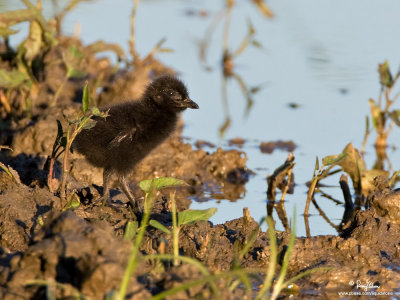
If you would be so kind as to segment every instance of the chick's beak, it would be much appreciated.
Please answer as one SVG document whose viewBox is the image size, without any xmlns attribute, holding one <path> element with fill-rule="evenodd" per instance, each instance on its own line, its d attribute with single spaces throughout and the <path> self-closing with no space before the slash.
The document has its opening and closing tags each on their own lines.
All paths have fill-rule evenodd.
<svg viewBox="0 0 400 300">
<path fill-rule="evenodd" d="M 192 100 L 188 98 L 187 97 L 184 101 L 185 105 L 186 108 L 197 109 L 199 109 L 199 107 L 197 103 L 196 103 Z"/>
</svg>

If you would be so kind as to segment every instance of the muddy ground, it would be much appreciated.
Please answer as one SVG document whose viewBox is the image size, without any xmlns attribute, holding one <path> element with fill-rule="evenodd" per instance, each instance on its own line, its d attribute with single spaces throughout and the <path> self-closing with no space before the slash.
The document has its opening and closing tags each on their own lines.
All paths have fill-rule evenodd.
<svg viewBox="0 0 400 300">
<path fill-rule="evenodd" d="M 118 290 L 132 246 L 131 241 L 122 239 L 126 225 L 133 217 L 125 196 L 116 187 L 112 191 L 112 206 L 101 207 L 98 201 L 101 192 L 102 172 L 88 164 L 83 157 L 75 153 L 71 154 L 68 188 L 79 196 L 81 204 L 78 208 L 65 211 L 58 195 L 47 188 L 48 158 L 57 133 L 56 118 L 65 123 L 63 116 L 72 114 L 80 109 L 81 90 L 86 79 L 93 85 L 98 75 L 102 73 L 102 90 L 94 96 L 97 103 L 103 105 L 137 97 L 148 82 L 158 74 L 173 71 L 156 62 L 132 69 L 127 68 L 115 73 L 108 59 L 97 59 L 92 55 L 87 55 L 83 63 L 88 71 L 87 77 L 80 80 L 69 80 L 61 93 L 56 106 L 49 105 L 65 73 L 62 64 L 52 63 L 43 71 L 40 92 L 32 108 L 32 117 L 25 117 L 19 101 L 15 101 L 17 114 L 11 116 L 2 111 L 1 144 L 10 146 L 14 151 L 4 150 L 0 151 L 0 161 L 18 173 L 17 179 L 13 179 L 4 171 L 0 172 L 0 299 L 46 299 L 46 289 L 41 282 L 63 284 L 56 292 L 59 299 L 70 299 L 77 290 L 88 299 L 101 299 L 112 290 Z M 290 261 L 287 278 L 313 268 L 325 267 L 296 282 L 298 288 L 294 292 L 297 297 L 314 298 L 338 297 L 338 292 L 364 292 L 356 283 L 374 285 L 366 291 L 391 292 L 400 291 L 400 252 L 399 193 L 389 190 L 383 182 L 378 182 L 376 191 L 369 196 L 369 208 L 354 212 L 349 226 L 338 236 L 297 237 Z M 246 165 L 246 154 L 236 150 L 217 149 L 210 154 L 200 148 L 208 142 L 183 139 L 179 130 L 141 162 L 130 177 L 131 186 L 137 200 L 142 204 L 144 195 L 136 185 L 142 179 L 170 176 L 185 180 L 189 186 L 177 189 L 178 210 L 188 209 L 193 197 L 199 200 L 209 197 L 236 200 L 245 192 L 244 183 L 252 176 Z M 180 254 L 197 259 L 212 272 L 229 271 L 236 261 L 237 252 L 247 243 L 257 223 L 247 216 L 215 226 L 209 222 L 201 222 L 183 227 L 179 237 Z M 143 260 L 130 280 L 128 299 L 147 299 L 156 294 L 183 283 L 204 276 L 197 268 L 185 263 L 178 265 Z M 239 264 L 244 268 L 267 268 L 270 256 L 268 233 L 259 230 L 256 240 Z M 172 237 L 150 226 L 141 247 L 141 255 L 160 253 L 172 253 Z M 156 198 L 151 217 L 171 227 L 170 190 L 163 190 Z M 252 299 L 263 279 L 261 275 L 255 279 L 253 293 L 241 288 L 230 291 L 224 279 L 215 282 L 223 299 Z M 170 297 L 170 299 L 206 299 L 212 297 L 208 288 L 201 285 Z M 49 62 L 60 56 L 66 45 L 76 44 L 83 52 L 88 51 L 78 40 L 65 39 L 46 56 Z M 289 236 L 287 232 L 277 232 L 280 258 L 286 252 Z M 61 158 L 55 166 L 55 184 L 59 183 L 61 175 Z M 22 96 L 16 92 L 15 99 Z M 3 67 L 9 65 L 3 60 Z"/>
</svg>

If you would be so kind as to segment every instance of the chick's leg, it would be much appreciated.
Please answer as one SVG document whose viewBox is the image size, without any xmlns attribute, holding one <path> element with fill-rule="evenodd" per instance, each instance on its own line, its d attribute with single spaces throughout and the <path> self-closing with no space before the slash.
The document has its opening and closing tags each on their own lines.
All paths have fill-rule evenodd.
<svg viewBox="0 0 400 300">
<path fill-rule="evenodd" d="M 104 207 L 104 206 L 109 199 L 110 183 L 111 175 L 112 173 L 110 169 L 106 168 L 103 171 L 103 194 L 101 198 L 100 199 L 102 202 L 102 207 Z"/>
<path fill-rule="evenodd" d="M 138 213 L 139 209 L 137 202 L 134 197 L 128 186 L 126 177 L 123 175 L 122 174 L 119 178 L 120 187 L 127 197 L 128 198 L 131 205 Z"/>
</svg>

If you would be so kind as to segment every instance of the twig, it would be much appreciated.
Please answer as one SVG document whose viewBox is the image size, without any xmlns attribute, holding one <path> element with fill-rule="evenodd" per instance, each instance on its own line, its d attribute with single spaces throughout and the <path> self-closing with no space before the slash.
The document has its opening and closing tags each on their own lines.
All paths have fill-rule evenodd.
<svg viewBox="0 0 400 300">
<path fill-rule="evenodd" d="M 307 237 L 311 237 L 309 223 L 309 215 L 304 214 L 304 219 L 306 234 Z"/>
<path fill-rule="evenodd" d="M 68 76 L 65 76 L 61 84 L 57 90 L 53 98 L 50 103 L 50 107 L 51 107 L 55 106 L 60 95 L 65 85 L 68 80 Z"/>
<path fill-rule="evenodd" d="M 326 214 L 324 212 L 319 206 L 316 201 L 314 197 L 312 200 L 312 202 L 313 204 L 319 213 L 322 218 L 333 228 L 336 230 L 339 228 L 334 224 L 334 223 L 330 221 Z"/>
<path fill-rule="evenodd" d="M 343 193 L 345 204 L 345 209 L 353 209 L 354 205 L 353 203 L 351 194 L 350 189 L 348 183 L 348 179 L 346 175 L 342 174 L 339 182 Z"/>
<path fill-rule="evenodd" d="M 69 173 L 68 166 L 68 157 L 73 139 L 70 139 L 70 128 L 68 128 L 67 133 L 67 142 L 63 159 L 63 168 L 62 179 L 60 189 L 60 193 L 61 207 L 63 202 L 65 202 L 66 198 L 66 182 L 67 174 Z M 77 127 L 77 123 L 74 127 L 74 131 L 76 131 Z"/>
<path fill-rule="evenodd" d="M 129 43 L 130 53 L 132 56 L 133 62 L 135 65 L 139 64 L 140 60 L 138 53 L 136 52 L 135 43 L 135 27 L 136 13 L 137 7 L 139 3 L 139 0 L 134 0 L 134 3 L 131 15 L 130 22 L 130 31 L 131 29 L 130 35 L 130 39 Z"/>
<path fill-rule="evenodd" d="M 3 90 L 0 90 L 0 101 L 3 105 L 7 113 L 10 113 L 11 111 L 11 107 L 7 98 L 5 95 Z"/>
<path fill-rule="evenodd" d="M 364 136 L 364 138 L 362 144 L 361 153 L 361 157 L 364 159 L 365 150 L 367 142 L 367 140 L 371 132 L 370 128 L 369 127 L 369 118 L 367 115 L 366 120 L 366 130 Z"/>
<path fill-rule="evenodd" d="M 290 182 L 292 177 L 292 173 L 294 165 L 293 163 L 293 167 L 288 170 L 287 179 L 287 181 L 285 186 L 282 192 L 281 198 L 281 202 L 283 202 L 287 192 L 289 188 Z"/>
<path fill-rule="evenodd" d="M 304 216 L 308 216 L 309 214 L 309 206 L 312 199 L 314 195 L 314 191 L 319 180 L 318 176 L 315 176 L 311 182 L 308 192 L 307 197 L 306 204 L 304 212 Z"/>
<path fill-rule="evenodd" d="M 234 3 L 232 0 L 226 0 L 227 4 L 226 13 L 226 17 L 224 26 L 223 37 L 223 53 L 225 53 L 228 51 L 229 33 L 230 22 L 232 13 L 232 10 Z"/>
</svg>

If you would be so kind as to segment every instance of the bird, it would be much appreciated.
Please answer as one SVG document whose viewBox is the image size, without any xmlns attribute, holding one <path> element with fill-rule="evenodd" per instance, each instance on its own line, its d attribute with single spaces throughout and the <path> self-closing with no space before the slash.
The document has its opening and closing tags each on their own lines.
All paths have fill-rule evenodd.
<svg viewBox="0 0 400 300">
<path fill-rule="evenodd" d="M 105 118 L 101 117 L 94 117 L 95 125 L 91 128 L 82 130 L 73 141 L 73 149 L 82 154 L 92 165 L 103 169 L 103 193 L 101 199 L 103 207 L 109 199 L 110 179 L 113 174 L 117 174 L 120 188 L 127 197 L 132 208 L 139 212 L 138 205 L 128 187 L 127 176 L 137 164 L 174 132 L 181 112 L 187 109 L 199 109 L 197 103 L 190 99 L 187 88 L 180 79 L 172 75 L 163 75 L 154 79 L 146 88 L 139 100 L 128 101 L 102 108 L 100 110 L 107 113 Z"/>
</svg>

